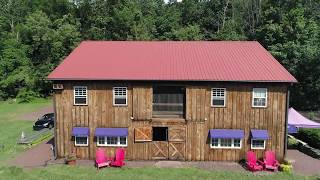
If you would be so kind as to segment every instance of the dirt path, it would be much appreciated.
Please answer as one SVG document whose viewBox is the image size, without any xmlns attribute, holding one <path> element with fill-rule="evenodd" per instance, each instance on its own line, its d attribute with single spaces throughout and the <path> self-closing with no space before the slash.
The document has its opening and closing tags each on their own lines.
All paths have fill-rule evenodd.
<svg viewBox="0 0 320 180">
<path fill-rule="evenodd" d="M 320 175 L 320 160 L 312 158 L 313 157 L 308 156 L 297 150 L 288 150 L 287 153 L 287 158 L 295 161 L 293 164 L 294 169 L 294 173 L 300 174 L 303 175 Z"/>
<path fill-rule="evenodd" d="M 53 139 L 46 141 L 18 155 L 15 159 L 9 160 L 8 164 L 20 167 L 28 168 L 41 167 L 46 166 L 46 163 L 49 161 L 54 159 L 54 157 L 52 149 Z"/>
<path fill-rule="evenodd" d="M 24 114 L 18 117 L 22 120 L 35 121 L 43 115 L 49 113 L 53 113 L 54 109 L 53 111 L 53 107 L 51 104 L 50 106 L 44 107 L 40 109 L 39 110 Z"/>
</svg>

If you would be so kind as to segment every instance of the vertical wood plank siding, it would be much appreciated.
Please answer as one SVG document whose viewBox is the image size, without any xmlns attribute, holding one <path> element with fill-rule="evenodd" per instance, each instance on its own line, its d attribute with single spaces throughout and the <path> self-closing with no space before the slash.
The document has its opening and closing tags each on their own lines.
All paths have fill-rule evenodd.
<svg viewBox="0 0 320 180">
<path fill-rule="evenodd" d="M 235 161 L 245 158 L 246 151 L 250 150 L 250 129 L 267 129 L 270 137 L 266 144 L 266 149 L 275 151 L 279 159 L 283 158 L 284 152 L 286 98 L 287 84 L 275 83 L 262 84 L 256 83 L 208 83 L 204 85 L 199 85 L 185 84 L 186 88 L 186 110 L 185 121 L 171 121 L 167 119 L 159 124 L 159 119 L 153 122 L 152 115 L 152 85 L 148 83 L 135 85 L 127 83 L 123 84 L 108 82 L 65 81 L 64 83 L 64 90 L 57 90 L 54 95 L 56 119 L 56 137 L 57 153 L 58 157 L 63 157 L 72 152 L 76 153 L 77 157 L 87 159 L 94 159 L 97 147 L 94 135 L 96 127 L 121 127 L 128 128 L 129 133 L 128 138 L 128 146 L 125 147 L 126 153 L 126 158 L 130 160 L 148 160 L 152 159 L 153 142 L 134 142 L 134 128 L 157 126 L 166 126 L 174 130 L 184 132 L 185 138 L 179 137 L 182 141 L 174 142 L 185 157 L 183 158 L 179 157 L 176 159 L 184 159 L 190 161 L 204 161 L 212 160 Z M 245 133 L 241 149 L 211 149 L 208 135 L 209 129 L 243 129 Z M 75 147 L 71 134 L 72 128 L 77 126 L 90 127 L 89 147 Z M 267 108 L 252 108 L 252 87 L 264 87 L 268 88 Z M 84 85 L 88 86 L 88 106 L 73 106 L 73 85 Z M 113 95 L 112 90 L 113 86 L 128 86 L 128 106 L 113 106 Z M 226 107 L 211 107 L 211 87 L 222 87 L 226 88 Z M 111 147 L 105 147 L 108 156 L 112 156 L 115 152 L 115 148 Z M 254 150 L 260 158 L 263 156 L 264 150 Z M 174 134 L 176 140 L 179 134 Z M 178 130 L 182 128 L 186 130 Z"/>
</svg>

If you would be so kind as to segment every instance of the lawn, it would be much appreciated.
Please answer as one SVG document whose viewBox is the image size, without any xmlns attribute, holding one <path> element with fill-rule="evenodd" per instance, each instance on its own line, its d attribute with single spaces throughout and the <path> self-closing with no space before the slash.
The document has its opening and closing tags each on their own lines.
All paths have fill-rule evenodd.
<svg viewBox="0 0 320 180">
<path fill-rule="evenodd" d="M 140 180 L 157 179 L 164 179 L 168 180 L 175 179 L 192 179 L 196 180 L 203 179 L 238 179 L 236 180 L 245 179 L 254 179 L 258 177 L 261 179 L 285 180 L 286 179 L 316 179 L 316 177 L 308 177 L 288 175 L 283 173 L 266 174 L 260 175 L 247 172 L 208 171 L 192 168 L 179 168 L 175 169 L 161 168 L 121 168 L 123 169 L 115 168 L 106 168 L 98 171 L 93 167 L 72 167 L 64 165 L 57 166 L 52 166 L 44 168 L 40 168 L 31 170 L 22 170 L 21 168 L 11 167 L 6 167 L 0 168 L 0 178 L 7 179 L 52 179 L 56 180 L 65 179 L 73 179 L 77 180 L 82 179 L 136 179 Z"/>
<path fill-rule="evenodd" d="M 64 179 L 137 179 L 141 180 L 148 179 L 230 179 L 255 179 L 258 175 L 260 179 L 300 179 L 317 179 L 314 177 L 294 176 L 282 173 L 269 174 L 259 175 L 247 172 L 208 171 L 192 168 L 179 168 L 175 169 L 159 168 L 124 168 L 120 169 L 114 168 L 106 168 L 98 171 L 93 167 L 73 167 L 62 165 L 49 166 L 44 168 L 39 168 L 28 170 L 16 167 L 8 167 L 5 162 L 5 160 L 13 157 L 20 152 L 21 152 L 27 147 L 16 144 L 18 138 L 20 137 L 21 131 L 29 132 L 32 131 L 32 121 L 27 121 L 19 120 L 19 117 L 23 114 L 34 111 L 42 107 L 49 106 L 52 100 L 37 100 L 27 104 L 19 104 L 15 102 L 0 102 L 0 130 L 1 134 L 0 139 L 0 144 L 4 144 L 5 148 L 0 150 L 0 179 L 53 179 L 55 180 Z"/>
<path fill-rule="evenodd" d="M 4 146 L 4 147 L 0 149 L 0 161 L 7 159 L 12 157 L 27 147 L 15 144 L 20 137 L 22 131 L 27 133 L 32 131 L 33 121 L 28 121 L 19 119 L 21 115 L 30 112 L 34 111 L 42 107 L 49 106 L 52 100 L 42 99 L 37 99 L 30 103 L 22 103 L 20 104 L 16 102 L 8 101 L 0 102 L 0 130 L 1 134 L 0 139 L 0 144 Z"/>
</svg>

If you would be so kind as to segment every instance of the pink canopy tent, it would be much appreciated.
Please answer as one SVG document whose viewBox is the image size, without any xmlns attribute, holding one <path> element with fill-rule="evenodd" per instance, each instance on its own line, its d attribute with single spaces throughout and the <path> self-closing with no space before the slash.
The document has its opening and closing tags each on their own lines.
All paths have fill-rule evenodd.
<svg viewBox="0 0 320 180">
<path fill-rule="evenodd" d="M 297 128 L 320 128 L 320 123 L 315 122 L 308 119 L 303 116 L 299 113 L 293 108 L 289 108 L 288 117 L 288 125 L 291 126 L 295 126 Z"/>
</svg>

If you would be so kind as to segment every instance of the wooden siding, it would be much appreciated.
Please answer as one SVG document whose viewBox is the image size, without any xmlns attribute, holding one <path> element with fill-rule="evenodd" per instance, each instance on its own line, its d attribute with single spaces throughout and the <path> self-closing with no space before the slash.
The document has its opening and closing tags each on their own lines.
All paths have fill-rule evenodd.
<svg viewBox="0 0 320 180">
<path fill-rule="evenodd" d="M 266 149 L 275 151 L 278 158 L 282 159 L 284 154 L 284 139 L 287 85 L 278 83 L 261 84 L 257 83 L 209 83 L 200 85 L 184 84 L 186 87 L 186 119 L 152 119 L 152 88 L 151 84 L 121 84 L 114 82 L 74 82 L 69 81 L 63 82 L 64 90 L 56 90 L 54 98 L 55 103 L 56 123 L 56 145 L 58 157 L 63 157 L 72 152 L 76 153 L 77 157 L 87 159 L 91 159 L 95 158 L 95 152 L 97 148 L 96 141 L 94 136 L 95 128 L 100 127 L 127 127 L 129 131 L 128 140 L 128 146 L 125 147 L 126 153 L 126 158 L 130 160 L 150 160 L 154 150 L 154 142 L 134 142 L 134 129 L 143 127 L 162 126 L 169 127 L 169 133 L 172 137 L 173 143 L 180 152 L 174 153 L 176 149 L 171 146 L 160 143 L 163 147 L 167 147 L 168 159 L 190 160 L 223 160 L 236 161 L 245 158 L 246 151 L 250 150 L 250 129 L 267 129 L 270 137 L 266 144 Z M 241 149 L 211 149 L 208 136 L 209 129 L 243 129 L 245 133 Z M 90 128 L 89 147 L 74 147 L 74 141 L 71 136 L 72 127 L 81 126 Z M 267 108 L 252 108 L 252 87 L 264 87 L 268 88 Z M 73 106 L 73 85 L 84 85 L 88 86 L 88 106 Z M 113 106 L 112 87 L 124 85 L 128 87 L 128 106 Z M 211 87 L 225 87 L 227 94 L 225 107 L 211 107 Z M 115 152 L 115 148 L 111 147 L 105 147 L 108 156 L 112 156 Z M 264 150 L 255 150 L 260 158 L 263 156 Z M 175 154 L 170 159 L 169 154 Z M 185 138 L 182 134 L 185 133 Z"/>
</svg>

